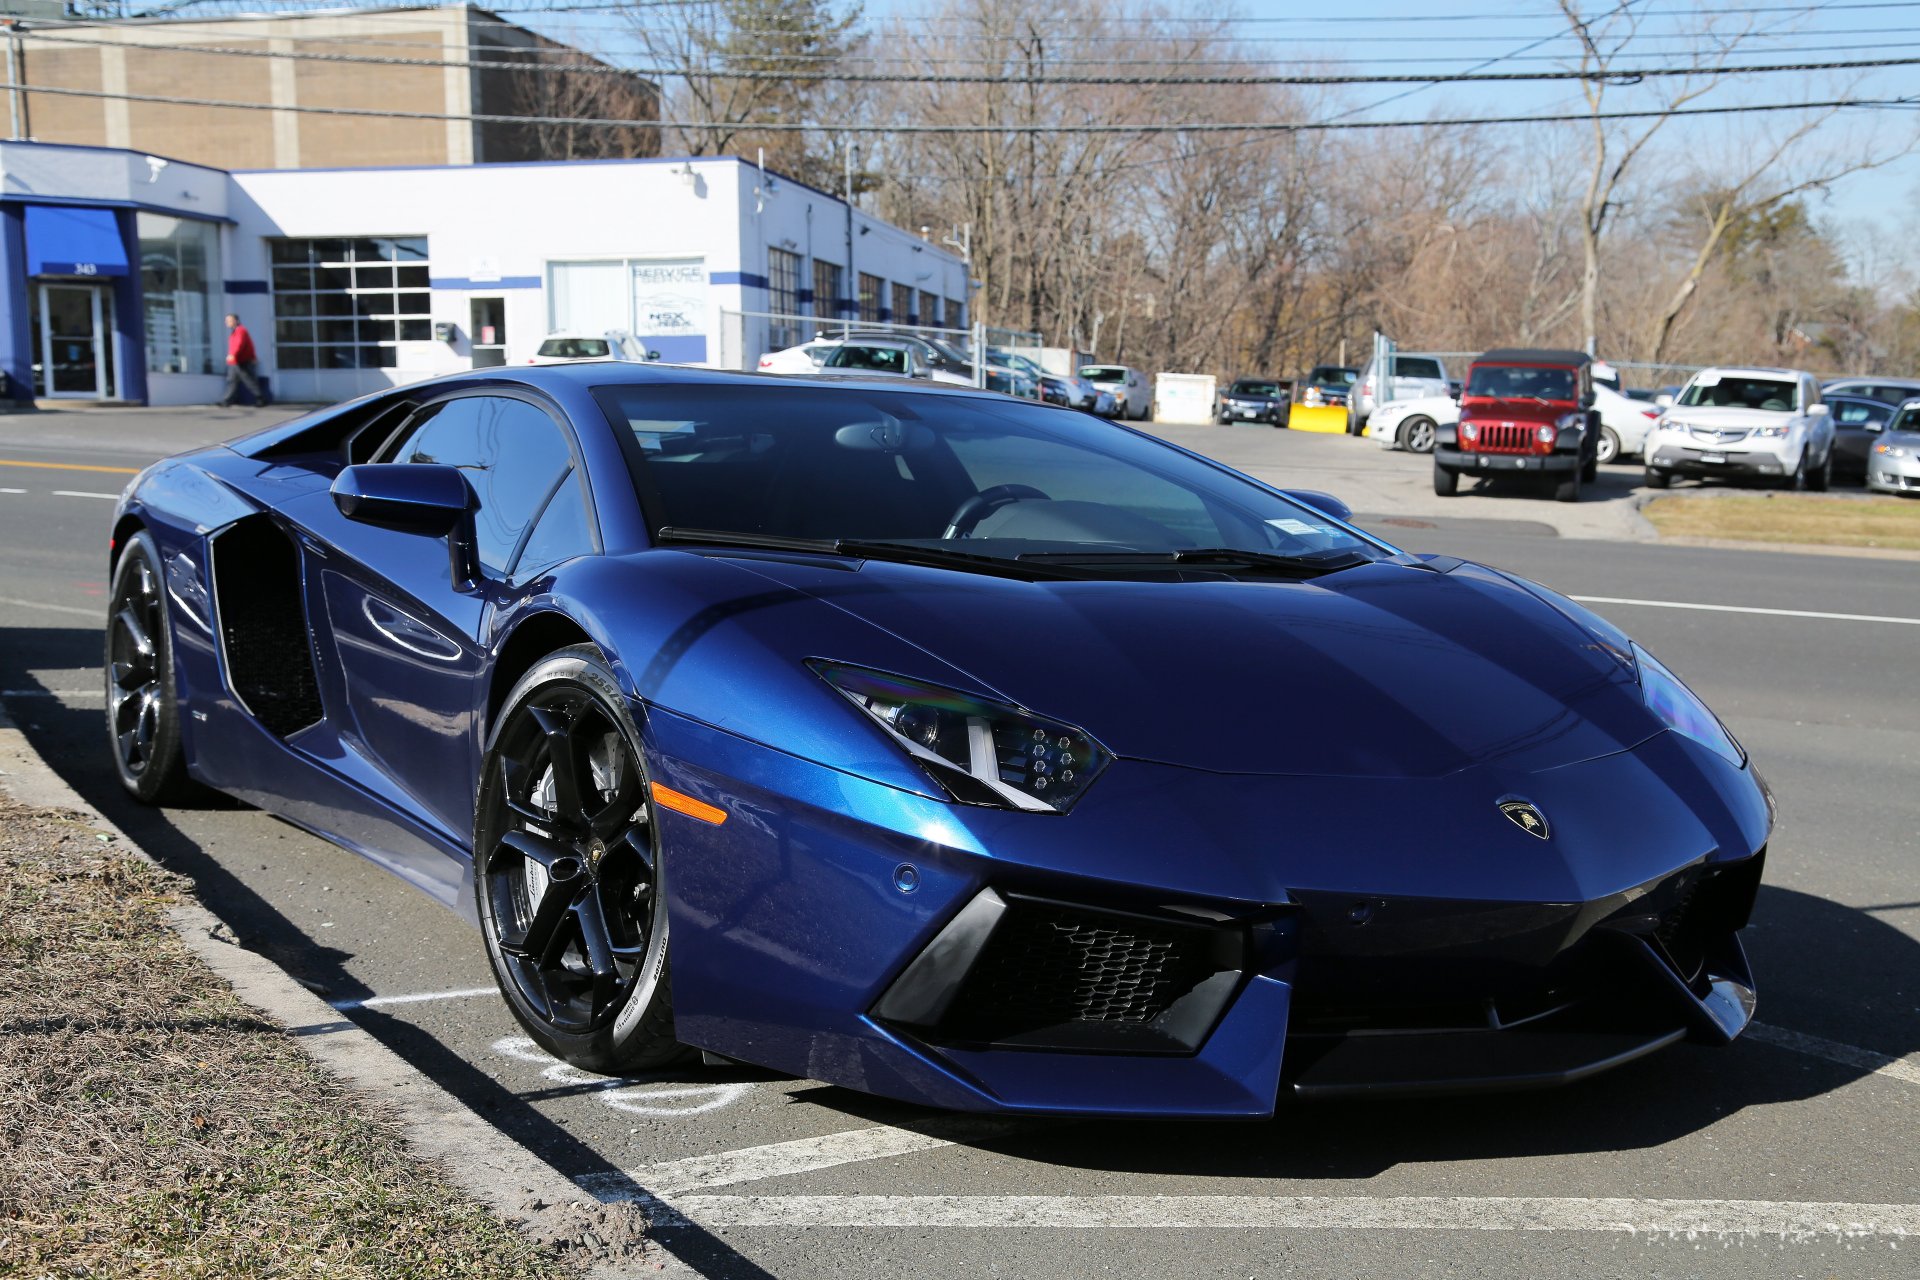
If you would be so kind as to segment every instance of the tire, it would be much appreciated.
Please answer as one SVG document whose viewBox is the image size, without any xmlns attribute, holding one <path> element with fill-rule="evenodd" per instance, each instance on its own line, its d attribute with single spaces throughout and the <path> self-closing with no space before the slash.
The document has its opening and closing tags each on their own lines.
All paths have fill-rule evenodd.
<svg viewBox="0 0 1920 1280">
<path fill-rule="evenodd" d="M 1568 478 L 1552 486 L 1554 500 L 1565 503 L 1577 503 L 1581 497 L 1583 474 L 1585 470 L 1584 465 L 1575 469 Z"/>
<path fill-rule="evenodd" d="M 1807 488 L 1814 492 L 1827 492 L 1831 488 L 1833 461 L 1830 448 L 1819 469 L 1808 475 Z"/>
<path fill-rule="evenodd" d="M 1664 490 L 1670 488 L 1672 481 L 1672 474 L 1666 470 L 1649 466 L 1645 468 L 1644 479 L 1645 486 L 1652 489 Z"/>
<path fill-rule="evenodd" d="M 1409 452 L 1422 455 L 1431 454 L 1437 435 L 1437 427 L 1433 420 L 1423 415 L 1415 415 L 1402 424 L 1400 431 L 1400 442 Z"/>
<path fill-rule="evenodd" d="M 1596 459 L 1598 464 L 1609 465 L 1619 460 L 1621 453 L 1619 436 L 1611 429 L 1603 427 L 1597 446 Z"/>
<path fill-rule="evenodd" d="M 1808 486 L 1808 476 L 1806 464 L 1806 454 L 1804 449 L 1793 473 L 1779 481 L 1779 487 L 1784 490 L 1792 492 L 1804 492 Z"/>
<path fill-rule="evenodd" d="M 1436 460 L 1433 467 L 1433 490 L 1437 496 L 1456 496 L 1458 491 L 1459 474 L 1443 466 Z"/>
<path fill-rule="evenodd" d="M 592 645 L 559 650 L 534 666 L 513 688 L 490 737 L 482 768 L 475 827 L 474 893 L 488 959 L 509 1009 L 534 1042 L 570 1065 L 608 1075 L 662 1067 L 689 1054 L 674 1038 L 665 896 L 661 883 L 656 817 L 636 726 L 606 661 Z"/>
<path fill-rule="evenodd" d="M 189 799 L 198 788 L 188 777 L 181 740 L 181 724 L 175 684 L 169 613 L 159 552 L 150 534 L 143 530 L 129 539 L 113 575 L 103 666 L 108 736 L 117 773 L 124 788 L 141 802 L 158 805 Z"/>
</svg>

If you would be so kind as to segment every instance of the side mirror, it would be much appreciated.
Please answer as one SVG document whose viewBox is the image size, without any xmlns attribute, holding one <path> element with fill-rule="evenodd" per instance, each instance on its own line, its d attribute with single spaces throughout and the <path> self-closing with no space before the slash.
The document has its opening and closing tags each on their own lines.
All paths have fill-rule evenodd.
<svg viewBox="0 0 1920 1280">
<path fill-rule="evenodd" d="M 1808 416 L 1815 417 L 1828 417 L 1831 411 L 1829 406 L 1824 403 L 1817 403 L 1808 407 L 1806 411 Z"/>
<path fill-rule="evenodd" d="M 1329 494 L 1319 491 L 1299 489 L 1281 490 L 1286 496 L 1343 523 L 1350 523 L 1352 519 L 1352 509 L 1341 500 Z"/>
<path fill-rule="evenodd" d="M 658 362 L 661 358 L 661 353 L 657 350 L 648 349 L 645 354 L 648 362 Z"/>
<path fill-rule="evenodd" d="M 1664 408 L 1671 408 L 1675 402 L 1674 398 L 1671 394 L 1665 393 L 1659 393 L 1654 398 L 1654 403 L 1657 407 Z"/>
<path fill-rule="evenodd" d="M 422 535 L 448 538 L 452 557 L 452 579 L 456 587 L 464 587 L 478 579 L 478 567 L 472 511 L 473 493 L 467 479 L 457 467 L 422 463 L 355 464 L 342 469 L 329 489 L 338 510 L 350 520 Z"/>
</svg>

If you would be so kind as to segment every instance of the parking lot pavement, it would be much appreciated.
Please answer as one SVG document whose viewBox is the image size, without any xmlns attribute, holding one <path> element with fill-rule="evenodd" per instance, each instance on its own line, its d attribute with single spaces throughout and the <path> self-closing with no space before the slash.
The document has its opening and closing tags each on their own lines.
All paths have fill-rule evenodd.
<svg viewBox="0 0 1920 1280">
<path fill-rule="evenodd" d="M 1907 564 L 1546 536 L 1539 524 L 1482 523 L 1477 508 L 1553 509 L 1552 502 L 1454 500 L 1476 518 L 1431 520 L 1389 505 L 1392 479 L 1355 506 L 1432 525 L 1388 530 L 1409 549 L 1474 556 L 1584 597 L 1647 644 L 1721 711 L 1775 788 L 1782 812 L 1749 942 L 1761 983 L 1760 1028 L 1724 1051 L 1684 1045 L 1563 1091 L 1440 1100 L 1286 1107 L 1271 1124 L 1229 1125 L 1006 1121 L 933 1113 L 745 1068 L 697 1067 L 618 1081 L 580 1073 L 533 1052 L 494 995 L 477 938 L 457 917 L 356 857 L 241 805 L 148 811 L 121 796 L 102 745 L 97 672 L 105 502 L 54 493 L 95 483 L 0 468 L 0 539 L 19 552 L 0 564 L 0 697 L 43 755 L 84 795 L 164 863 L 188 873 L 236 931 L 581 1186 L 605 1198 L 650 1192 L 669 1247 L 715 1276 L 1192 1275 L 1909 1276 L 1920 1229 L 1920 793 L 1911 784 L 1920 746 L 1914 699 L 1888 695 L 1920 628 L 1920 579 Z M 1424 462 L 1353 440 L 1198 428 L 1222 458 L 1257 435 L 1276 480 L 1356 496 L 1325 475 L 1424 474 Z M 135 466 L 148 459 L 87 416 L 88 450 L 63 454 L 66 421 L 40 423 L 41 459 Z M 14 421 L 0 421 L 0 459 L 19 456 Z"/>
</svg>

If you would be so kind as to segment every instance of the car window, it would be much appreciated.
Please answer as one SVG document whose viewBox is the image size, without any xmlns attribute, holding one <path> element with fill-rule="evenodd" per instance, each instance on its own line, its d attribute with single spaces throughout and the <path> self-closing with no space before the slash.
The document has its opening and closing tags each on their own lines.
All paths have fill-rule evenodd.
<svg viewBox="0 0 1920 1280">
<path fill-rule="evenodd" d="M 1418 357 L 1396 356 L 1393 362 L 1395 376 L 1417 378 L 1444 379 L 1446 374 L 1436 359 Z"/>
<path fill-rule="evenodd" d="M 1575 398 L 1575 382 L 1573 372 L 1565 368 L 1533 366 L 1477 365 L 1471 369 L 1465 392 L 1467 396 L 1516 399 L 1537 398 L 1551 401 L 1570 402 Z"/>
<path fill-rule="evenodd" d="M 607 357 L 610 353 L 609 343 L 604 339 L 584 338 L 549 338 L 541 343 L 537 355 L 544 357 L 574 359 L 594 359 Z"/>
<path fill-rule="evenodd" d="M 828 357 L 827 367 L 877 371 L 905 375 L 909 370 L 908 353 L 903 349 L 847 345 L 842 345 Z"/>
<path fill-rule="evenodd" d="M 1235 381 L 1228 394 L 1237 395 L 1272 397 L 1278 395 L 1279 391 L 1277 384 L 1271 381 L 1249 380 Z"/>
<path fill-rule="evenodd" d="M 1309 376 L 1309 382 L 1342 386 L 1351 386 L 1358 378 L 1358 370 L 1346 367 L 1320 366 L 1315 368 Z"/>
<path fill-rule="evenodd" d="M 1699 375 L 1682 392 L 1678 402 L 1684 406 L 1715 407 L 1731 407 L 1783 412 L 1792 412 L 1794 405 L 1795 383 L 1783 379 L 1739 376 L 1724 377 L 1710 371 Z"/>
<path fill-rule="evenodd" d="M 597 553 L 590 513 L 577 476 L 570 472 L 556 490 L 529 533 L 514 567 L 515 576 L 521 578 L 567 560 Z"/>
<path fill-rule="evenodd" d="M 1890 420 L 1894 412 L 1894 407 L 1883 402 L 1864 399 L 1836 398 L 1828 402 L 1836 425 L 1856 427 L 1883 425 Z"/>
<path fill-rule="evenodd" d="M 528 402 L 497 396 L 467 396 L 429 407 L 425 420 L 410 430 L 392 460 L 404 463 L 437 463 L 461 468 L 474 491 L 477 550 L 482 567 L 497 576 L 504 574 L 526 527 L 571 460 L 565 435 L 552 418 Z"/>
</svg>

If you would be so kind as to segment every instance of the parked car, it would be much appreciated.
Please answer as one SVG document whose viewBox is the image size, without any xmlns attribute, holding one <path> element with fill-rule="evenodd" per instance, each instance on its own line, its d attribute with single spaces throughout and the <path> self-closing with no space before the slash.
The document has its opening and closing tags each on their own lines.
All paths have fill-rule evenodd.
<svg viewBox="0 0 1920 1280">
<path fill-rule="evenodd" d="M 1907 495 L 1920 494 L 1920 398 L 1901 405 L 1880 439 L 1872 446 L 1866 484 L 1869 490 Z"/>
<path fill-rule="evenodd" d="M 1121 403 L 1110 388 L 1095 385 L 1096 401 L 1091 411 L 1098 416 L 1112 420 L 1123 418 Z"/>
<path fill-rule="evenodd" d="M 1119 401 L 1119 417 L 1143 421 L 1151 413 L 1152 391 L 1147 376 L 1138 370 L 1127 366 L 1111 365 L 1088 365 L 1079 370 L 1080 376 L 1098 387 L 1106 389 Z"/>
<path fill-rule="evenodd" d="M 1066 380 L 1055 375 L 1042 373 L 1039 377 L 1040 397 L 1045 403 L 1067 407 L 1074 407 L 1075 393 L 1072 384 Z"/>
<path fill-rule="evenodd" d="M 1290 386 L 1285 382 L 1268 378 L 1239 378 L 1220 393 L 1215 415 L 1221 426 L 1233 423 L 1264 423 L 1278 427 L 1286 425 L 1290 403 Z"/>
<path fill-rule="evenodd" d="M 1440 426 L 1453 426 L 1458 420 L 1460 406 L 1453 395 L 1436 395 L 1390 402 L 1381 406 L 1371 415 L 1364 433 L 1387 449 L 1401 449 L 1420 454 L 1432 453 Z"/>
<path fill-rule="evenodd" d="M 1302 404 L 1316 404 L 1335 407 L 1346 407 L 1352 387 L 1359 375 L 1359 369 L 1345 366 L 1321 365 L 1313 368 L 1304 379 L 1294 385 L 1296 396 Z"/>
<path fill-rule="evenodd" d="M 611 330 L 603 333 L 555 332 L 546 336 L 527 363 L 537 365 L 602 360 L 618 360 L 639 363 L 658 361 L 660 353 L 648 350 L 632 335 L 623 331 Z"/>
<path fill-rule="evenodd" d="M 624 364 L 478 370 L 392 388 L 158 463 L 132 480 L 109 515 L 101 761 L 142 804 L 223 790 L 365 855 L 473 923 L 472 963 L 487 962 L 506 1010 L 542 1051 L 599 1076 L 670 1070 L 692 1050 L 932 1108 L 1025 1115 L 1264 1120 L 1291 1099 L 1379 1095 L 1538 1086 L 1637 1062 L 1613 1100 L 1678 1085 L 1673 1113 L 1711 1114 L 1697 1061 L 1666 1077 L 1643 1057 L 1684 1038 L 1724 1046 L 1748 1029 L 1757 993 L 1738 938 L 1757 897 L 1773 807 L 1755 768 L 1706 705 L 1652 655 L 1591 610 L 1533 583 L 1451 557 L 1417 558 L 1351 525 L 1337 500 L 1285 492 L 1159 441 L 1051 408 L 910 380 L 862 385 Z M 82 987 L 70 1016 L 98 1015 Z"/>
<path fill-rule="evenodd" d="M 807 374 L 817 372 L 824 363 L 828 355 L 839 344 L 840 338 L 815 338 L 799 345 L 764 354 L 760 358 L 757 365 L 758 372 L 785 374 Z"/>
<path fill-rule="evenodd" d="M 1657 408 L 1604 385 L 1595 385 L 1594 390 L 1594 407 L 1600 416 L 1601 428 L 1597 449 L 1598 461 L 1603 465 L 1613 464 L 1629 457 L 1644 458 L 1645 444 L 1661 413 Z"/>
<path fill-rule="evenodd" d="M 1371 358 L 1362 366 L 1349 400 L 1349 434 L 1359 434 L 1378 403 L 1449 394 L 1449 380 L 1443 364 L 1437 357 L 1417 355 L 1395 355 L 1390 376 L 1378 378 Z"/>
<path fill-rule="evenodd" d="M 890 341 L 845 341 L 831 348 L 818 372 L 824 374 L 841 373 L 924 379 L 932 380 L 936 376 L 918 349 L 911 345 Z M 959 381 L 952 375 L 943 375 L 945 379 Z"/>
<path fill-rule="evenodd" d="M 1656 434 L 1650 440 L 1644 480 L 1650 488 L 1668 488 L 1675 476 L 1703 479 L 1754 478 L 1771 481 L 1785 488 L 1824 490 L 1829 486 L 1833 462 L 1834 425 L 1813 376 L 1803 371 L 1777 368 L 1708 368 L 1695 373 L 1660 420 Z"/>
<path fill-rule="evenodd" d="M 1834 430 L 1834 478 L 1863 482 L 1868 472 L 1873 445 L 1880 441 L 1900 406 L 1862 395 L 1826 393 L 1823 388 L 1822 400 L 1828 407 Z"/>
<path fill-rule="evenodd" d="M 1869 377 L 1862 376 L 1830 380 L 1821 385 L 1821 394 L 1823 401 L 1829 393 L 1859 396 L 1880 400 L 1896 407 L 1913 398 L 1920 397 L 1920 379 Z"/>
<path fill-rule="evenodd" d="M 1583 485 L 1596 479 L 1601 425 L 1589 374 L 1590 358 L 1582 352 L 1540 349 L 1496 349 L 1477 358 L 1468 371 L 1456 426 L 1440 430 L 1433 455 L 1433 486 L 1437 496 L 1455 495 L 1462 472 L 1484 476 L 1525 475 L 1540 478 L 1554 497 L 1563 502 L 1579 501 Z"/>
</svg>

